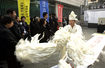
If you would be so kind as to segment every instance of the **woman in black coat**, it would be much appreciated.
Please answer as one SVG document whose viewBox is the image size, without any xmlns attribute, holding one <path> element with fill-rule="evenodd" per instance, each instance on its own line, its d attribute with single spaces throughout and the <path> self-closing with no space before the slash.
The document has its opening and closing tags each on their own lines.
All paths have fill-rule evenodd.
<svg viewBox="0 0 105 68">
<path fill-rule="evenodd" d="M 40 20 L 40 31 L 39 32 L 41 34 L 40 36 L 39 39 L 41 39 L 40 41 L 40 43 L 43 43 L 43 42 L 48 42 L 49 39 L 50 39 L 50 36 L 51 36 L 51 31 L 47 28 L 47 23 L 45 19 L 42 19 Z M 42 39 L 41 38 L 42 38 Z"/>
</svg>

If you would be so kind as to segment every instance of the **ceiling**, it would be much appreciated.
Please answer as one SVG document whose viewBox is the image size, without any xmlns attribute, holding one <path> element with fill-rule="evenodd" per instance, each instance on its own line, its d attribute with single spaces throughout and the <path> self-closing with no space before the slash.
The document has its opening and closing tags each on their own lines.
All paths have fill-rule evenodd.
<svg viewBox="0 0 105 68">
<path fill-rule="evenodd" d="M 84 4 L 84 0 L 55 0 L 61 2 L 72 5 L 80 7 L 80 5 L 83 5 Z"/>
<path fill-rule="evenodd" d="M 47 0 L 51 3 L 56 3 L 56 1 L 59 2 L 66 3 L 64 4 L 69 4 L 75 6 L 80 7 L 80 5 L 83 5 L 85 0 Z M 41 0 L 31 0 L 31 2 L 39 1 Z M 16 0 L 9 0 L 12 1 L 18 1 Z"/>
<path fill-rule="evenodd" d="M 59 2 L 60 2 L 68 4 L 75 6 L 78 6 L 79 8 L 79 6 L 84 4 L 84 0 L 47 0 L 51 3 L 55 3 L 56 1 Z M 40 1 L 38 0 L 30 0 L 33 1 Z"/>
</svg>

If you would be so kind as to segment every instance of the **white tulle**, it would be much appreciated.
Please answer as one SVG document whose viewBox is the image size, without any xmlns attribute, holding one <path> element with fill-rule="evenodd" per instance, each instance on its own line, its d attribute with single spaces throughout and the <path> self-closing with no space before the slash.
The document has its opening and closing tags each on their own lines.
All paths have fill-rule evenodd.
<svg viewBox="0 0 105 68">
<path fill-rule="evenodd" d="M 35 35 L 37 36 L 33 37 L 31 42 L 30 42 L 26 39 L 25 41 L 21 39 L 18 44 L 17 44 L 15 53 L 17 57 L 18 60 L 24 63 L 38 63 L 46 59 L 53 54 L 56 50 L 56 44 L 52 43 L 39 43 L 38 36 L 39 38 L 39 35 Z"/>
<path fill-rule="evenodd" d="M 57 44 L 58 47 L 65 46 L 66 46 L 67 43 L 70 39 L 70 33 L 62 27 L 57 31 L 56 32 L 54 36 L 52 41 L 51 39 L 50 42 Z"/>
<path fill-rule="evenodd" d="M 76 66 L 77 66 L 77 68 L 86 68 L 88 65 L 89 62 L 91 62 L 92 59 L 94 59 L 94 56 L 91 56 L 91 55 L 94 55 L 94 53 L 88 48 L 88 46 L 87 46 L 86 41 L 82 40 L 81 38 L 76 37 L 76 35 L 71 37 L 71 39 L 69 41 L 67 45 L 67 52 L 68 52 L 68 57 L 71 58 Z M 91 57 L 90 56 L 91 56 Z M 80 67 L 81 66 L 81 67 Z"/>
<path fill-rule="evenodd" d="M 87 44 L 87 41 L 83 40 L 82 30 L 80 26 L 76 25 L 75 26 L 73 29 L 68 25 L 67 26 L 63 28 L 63 27 L 61 28 L 57 31 L 52 39 L 53 40 L 51 40 L 47 43 L 39 43 L 39 40 L 38 39 L 39 35 L 38 34 L 33 37 L 32 38 L 31 42 L 30 42 L 26 39 L 27 40 L 22 40 L 22 38 L 16 46 L 16 50 L 15 53 L 17 57 L 18 60 L 24 63 L 28 62 L 29 63 L 41 63 L 39 62 L 46 60 L 44 59 L 48 59 L 48 57 L 52 55 L 57 51 L 59 50 L 60 51 L 64 54 L 64 57 L 66 53 L 64 52 L 67 52 L 66 58 L 67 56 L 70 60 L 71 58 L 73 62 L 76 66 L 76 68 L 87 68 L 88 65 L 96 61 L 97 60 L 96 56 L 94 59 L 95 52 L 88 47 L 89 44 Z M 69 67 L 70 68 L 66 62 L 62 60 L 62 57 L 60 61 L 58 59 L 59 63 L 59 67 L 61 68 L 65 68 Z M 63 49 L 64 48 L 66 49 Z"/>
</svg>

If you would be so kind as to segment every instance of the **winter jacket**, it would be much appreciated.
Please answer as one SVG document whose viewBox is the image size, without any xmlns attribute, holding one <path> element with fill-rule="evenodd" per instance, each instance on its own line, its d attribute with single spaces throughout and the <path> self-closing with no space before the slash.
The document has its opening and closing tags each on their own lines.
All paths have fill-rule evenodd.
<svg viewBox="0 0 105 68">
<path fill-rule="evenodd" d="M 9 55 L 14 55 L 15 47 L 18 41 L 14 34 L 8 29 L 4 26 L 2 25 L 0 25 L 0 59 L 7 59 Z"/>
</svg>

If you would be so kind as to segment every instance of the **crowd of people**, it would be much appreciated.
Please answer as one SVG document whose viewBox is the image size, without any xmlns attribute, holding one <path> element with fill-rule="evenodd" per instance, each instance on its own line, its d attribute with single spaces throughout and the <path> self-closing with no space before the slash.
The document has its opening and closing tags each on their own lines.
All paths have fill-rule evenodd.
<svg viewBox="0 0 105 68">
<path fill-rule="evenodd" d="M 3 16 L 0 16 L 0 55 L 1 53 L 0 57 L 0 61 L 4 60 L 2 61 L 4 61 L 5 59 L 8 65 L 8 68 L 21 68 L 23 65 L 19 62 L 17 60 L 15 54 L 14 56 L 15 48 L 15 47 L 18 42 L 22 37 L 24 39 L 28 38 L 28 40 L 31 40 L 31 36 L 32 37 L 37 34 L 40 34 L 39 39 L 40 39 L 40 43 L 46 42 L 51 38 L 49 37 L 53 36 L 56 31 L 57 31 L 58 27 L 57 19 L 55 15 L 56 14 L 51 14 L 49 19 L 49 23 L 47 20 L 48 16 L 47 12 L 44 12 L 43 14 L 43 18 L 36 17 L 36 16 L 30 19 L 31 21 L 29 26 L 27 23 L 26 21 L 25 23 L 25 18 L 26 20 L 25 16 L 22 16 L 20 21 L 19 17 L 16 15 L 16 11 L 12 9 L 8 9 L 7 12 L 7 14 Z"/>
<path fill-rule="evenodd" d="M 50 39 L 50 37 L 54 35 L 54 34 L 57 30 L 57 26 L 58 26 L 57 20 L 54 14 L 50 16 L 49 21 L 49 23 L 47 20 L 48 16 L 47 12 L 44 12 L 43 14 L 43 18 L 39 19 L 41 18 L 37 17 L 31 18 L 30 28 L 30 32 L 32 37 L 36 34 L 41 34 L 39 38 L 39 39 L 42 38 L 43 35 L 45 37 L 39 41 L 41 42 L 39 43 L 46 42 Z"/>
</svg>

